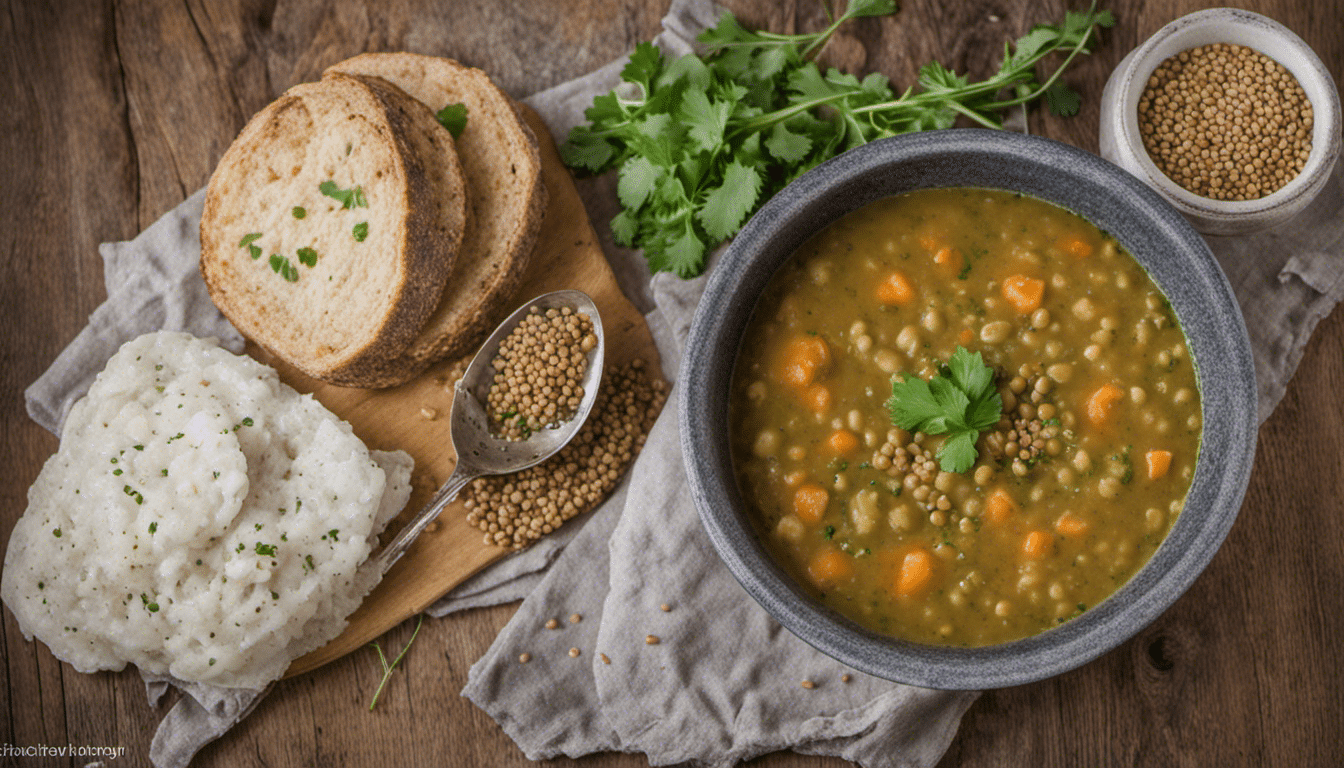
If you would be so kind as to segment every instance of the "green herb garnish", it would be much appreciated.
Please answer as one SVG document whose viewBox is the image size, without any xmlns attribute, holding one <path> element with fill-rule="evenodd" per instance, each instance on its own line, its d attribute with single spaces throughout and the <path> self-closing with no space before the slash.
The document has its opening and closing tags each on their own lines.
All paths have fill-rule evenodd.
<svg viewBox="0 0 1344 768">
<path fill-rule="evenodd" d="M 306 209 L 300 206 L 294 206 L 292 209 L 292 214 L 295 219 L 304 219 L 306 216 Z"/>
<path fill-rule="evenodd" d="M 297 249 L 296 254 L 301 264 L 311 267 L 316 267 L 318 254 L 314 249 L 307 247 Z"/>
<path fill-rule="evenodd" d="M 900 380 L 893 379 L 892 394 L 886 404 L 893 422 L 904 429 L 921 431 L 932 435 L 945 434 L 949 436 L 937 453 L 941 470 L 957 473 L 965 472 L 972 467 L 978 455 L 975 445 L 980 433 L 998 423 L 1002 410 L 1002 399 L 995 388 L 993 371 L 984 364 L 980 353 L 972 353 L 958 345 L 948 365 L 928 382 L 913 376 Z"/>
<path fill-rule="evenodd" d="M 331 197 L 341 203 L 343 209 L 352 209 L 358 207 L 369 207 L 361 186 L 356 186 L 349 189 L 342 189 L 332 180 L 322 182 L 319 186 L 319 192 L 325 196 Z"/>
<path fill-rule="evenodd" d="M 262 252 L 261 248 L 253 243 L 262 236 L 262 232 L 246 234 L 239 242 L 239 247 L 248 249 L 252 259 L 257 259 L 261 256 Z"/>
<path fill-rule="evenodd" d="M 468 109 L 462 102 L 447 105 L 436 113 L 436 118 L 441 125 L 450 132 L 454 139 L 459 139 L 466 126 Z"/>
<path fill-rule="evenodd" d="M 255 553 L 264 556 L 274 556 L 276 553 L 276 545 L 266 544 L 260 542 L 256 542 L 255 547 Z"/>
<path fill-rule="evenodd" d="M 356 223 L 352 229 L 352 235 L 357 242 L 362 242 L 368 237 L 368 221 Z"/>
<path fill-rule="evenodd" d="M 269 258 L 269 263 L 273 271 L 282 276 L 286 281 L 293 282 L 297 281 L 298 277 L 297 269 L 293 266 L 287 258 L 277 254 L 271 254 Z"/>
<path fill-rule="evenodd" d="M 381 648 L 377 642 L 369 643 L 377 652 L 383 671 L 383 676 L 369 706 L 369 711 L 373 710 L 386 684 L 390 678 L 392 672 L 405 655 L 416 638 L 423 622 L 424 614 L 420 614 L 416 627 L 407 643 L 393 661 L 389 664 Z"/>
<path fill-rule="evenodd" d="M 707 52 L 668 60 L 651 43 L 639 43 L 622 71 L 623 87 L 597 97 L 585 114 L 590 123 L 574 128 L 560 151 L 567 165 L 593 174 L 619 167 L 618 196 L 623 209 L 610 223 L 617 244 L 642 248 L 651 269 L 691 277 L 703 271 L 706 250 L 733 235 L 764 201 L 798 175 L 840 152 L 887 136 L 951 127 L 960 115 L 982 127 L 1001 128 L 1003 112 L 1042 97 L 1059 115 L 1076 113 L 1081 100 L 1059 80 L 1064 69 L 1095 40 L 1094 27 L 1114 25 L 1108 11 L 1067 12 L 1061 26 L 1039 25 L 1006 49 L 997 74 L 975 83 L 934 61 L 921 68 L 917 84 L 897 95 L 880 72 L 860 78 L 832 69 L 824 73 L 811 60 L 839 26 L 852 19 L 895 12 L 894 0 L 851 0 L 845 12 L 820 32 L 790 35 L 748 31 L 728 12 L 698 38 Z M 1044 82 L 1037 79 L 1036 63 L 1057 49 L 1067 56 Z"/>
</svg>

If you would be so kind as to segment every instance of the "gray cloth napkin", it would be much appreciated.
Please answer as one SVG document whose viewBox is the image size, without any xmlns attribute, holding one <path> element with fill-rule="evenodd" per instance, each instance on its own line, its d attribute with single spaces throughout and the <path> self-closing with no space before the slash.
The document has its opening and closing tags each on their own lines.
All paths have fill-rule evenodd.
<svg viewBox="0 0 1344 768">
<path fill-rule="evenodd" d="M 781 629 L 743 592 L 714 555 L 688 497 L 673 407 L 662 414 L 629 476 L 606 503 L 520 554 L 507 558 L 454 590 L 429 611 L 434 615 L 527 598 L 484 657 L 472 667 L 464 694 L 492 716 L 532 759 L 610 750 L 646 752 L 652 765 L 682 762 L 721 766 L 777 749 L 843 757 L 870 766 L 928 766 L 939 760 L 975 694 L 931 691 L 897 685 L 845 669 Z M 203 195 L 199 191 L 131 241 L 101 245 L 109 298 L 47 372 L 25 391 L 29 415 L 57 435 L 66 413 L 120 344 L 152 329 L 171 328 L 217 338 L 237 352 L 243 340 L 211 305 L 197 270 L 199 219 Z M 1281 398 L 1314 327 L 1344 296 L 1344 180 L 1338 167 L 1328 187 L 1306 212 L 1274 230 L 1243 238 L 1208 238 L 1234 288 L 1250 331 L 1259 387 L 1259 415 L 1263 421 Z M 219 689 L 146 675 L 147 697 L 155 705 L 172 684 L 184 694 L 160 724 L 151 747 L 151 759 L 158 768 L 176 768 L 250 712 L 265 692 Z M 655 307 L 648 317 L 668 377 L 674 377 L 684 337 L 704 283 L 660 275 L 649 281 L 642 260 L 630 251 L 608 252 L 622 287 L 639 307 Z M 560 142 L 594 96 L 616 85 L 624 61 L 616 61 L 586 76 L 528 98 Z M 718 17 L 708 0 L 674 0 L 656 42 L 671 56 L 690 51 L 694 37 Z M 543 628 L 548 618 L 560 620 L 556 631 Z"/>
</svg>

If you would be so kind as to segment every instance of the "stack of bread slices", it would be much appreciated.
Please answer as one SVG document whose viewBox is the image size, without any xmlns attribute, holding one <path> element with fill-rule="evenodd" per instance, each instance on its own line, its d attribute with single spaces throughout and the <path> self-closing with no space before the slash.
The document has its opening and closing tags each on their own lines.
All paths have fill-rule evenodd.
<svg viewBox="0 0 1344 768">
<path fill-rule="evenodd" d="M 306 374 L 341 386 L 391 387 L 410 380 L 435 361 L 469 353 L 509 307 L 531 254 L 547 202 L 536 138 L 524 122 L 517 105 L 482 72 L 447 59 L 402 53 L 361 55 L 328 68 L 320 81 L 295 86 L 255 116 L 225 153 L 211 179 L 201 223 L 201 271 L 214 303 L 246 337 Z"/>
</svg>

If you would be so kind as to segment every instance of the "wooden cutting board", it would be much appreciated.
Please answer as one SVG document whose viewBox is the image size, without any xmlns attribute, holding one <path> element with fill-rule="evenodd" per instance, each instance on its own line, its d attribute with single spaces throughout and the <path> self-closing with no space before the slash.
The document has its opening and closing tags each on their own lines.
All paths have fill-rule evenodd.
<svg viewBox="0 0 1344 768">
<path fill-rule="evenodd" d="M 540 116 L 525 106 L 523 111 L 540 144 L 543 177 L 549 199 L 535 251 L 519 292 L 501 317 L 536 296 L 560 289 L 579 289 L 590 295 L 598 306 L 605 332 L 607 366 L 618 367 L 638 358 L 647 362 L 651 376 L 661 376 L 657 353 L 644 318 L 620 291 L 573 183 Z M 452 389 L 447 373 L 455 361 L 444 361 L 402 386 L 379 390 L 343 388 L 311 379 L 249 343 L 248 353 L 279 370 L 281 379 L 302 393 L 312 393 L 317 400 L 349 423 L 370 448 L 407 451 L 415 460 L 410 502 L 381 538 L 384 542 L 426 503 L 434 491 L 451 474 L 456 462 L 449 431 Z M 345 631 L 330 643 L 292 662 L 286 677 L 307 672 L 363 646 L 406 619 L 421 612 L 449 590 L 510 551 L 483 543 L 483 532 L 467 523 L 461 501 L 454 501 L 439 515 L 437 528 L 423 533 L 352 616 Z"/>
</svg>

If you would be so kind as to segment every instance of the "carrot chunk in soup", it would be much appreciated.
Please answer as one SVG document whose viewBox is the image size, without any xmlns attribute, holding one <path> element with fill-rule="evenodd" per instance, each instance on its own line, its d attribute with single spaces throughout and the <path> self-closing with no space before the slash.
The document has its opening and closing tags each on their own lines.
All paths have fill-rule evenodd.
<svg viewBox="0 0 1344 768">
<path fill-rule="evenodd" d="M 806 388 L 829 366 L 831 357 L 829 348 L 824 340 L 816 336 L 803 336 L 792 339 L 784 346 L 777 370 L 777 376 L 782 383 L 798 389 Z"/>
<path fill-rule="evenodd" d="M 854 558 L 834 547 L 827 547 L 818 552 L 808 564 L 808 574 L 812 581 L 820 587 L 826 587 L 852 578 L 855 572 Z"/>
<path fill-rule="evenodd" d="M 1173 455 L 1170 451 L 1162 450 L 1149 450 L 1145 455 L 1149 479 L 1154 480 L 1162 478 L 1168 473 L 1171 463 Z"/>
<path fill-rule="evenodd" d="M 1015 274 L 1005 279 L 1002 285 L 1002 293 L 1004 297 L 1019 314 L 1028 314 L 1041 307 L 1045 284 L 1043 280 L 1031 278 L 1025 275 Z"/>
<path fill-rule="evenodd" d="M 838 429 L 831 432 L 826 441 L 825 448 L 832 456 L 848 456 L 858 449 L 860 442 L 858 436 L 846 429 Z"/>
<path fill-rule="evenodd" d="M 795 513 L 804 523 L 814 524 L 819 523 L 825 514 L 829 502 L 830 494 L 825 488 L 815 483 L 805 483 L 797 488 L 794 494 L 793 507 Z"/>
<path fill-rule="evenodd" d="M 1055 526 L 1056 530 L 1063 536 L 1070 537 L 1076 537 L 1085 535 L 1091 526 L 1084 520 L 1074 515 L 1066 514 L 1060 517 Z"/>
<path fill-rule="evenodd" d="M 932 584 L 936 562 L 935 557 L 927 549 L 916 547 L 904 553 L 900 560 L 895 582 L 896 594 L 903 596 L 914 596 L 924 591 Z"/>
<path fill-rule="evenodd" d="M 1059 241 L 1059 246 L 1062 250 L 1076 258 L 1085 258 L 1091 255 L 1094 249 L 1092 245 L 1081 237 L 1075 234 L 1071 234 L 1063 236 Z"/>
<path fill-rule="evenodd" d="M 1107 383 L 1095 390 L 1089 397 L 1086 403 L 1086 418 L 1093 427 L 1101 427 L 1109 424 L 1113 417 L 1117 406 L 1123 396 L 1122 390 L 1113 384 Z"/>
<path fill-rule="evenodd" d="M 805 406 L 814 413 L 824 413 L 829 410 L 832 400 L 832 394 L 830 388 L 822 384 L 813 384 L 804 390 L 802 397 Z"/>
<path fill-rule="evenodd" d="M 913 302 L 916 296 L 914 285 L 906 275 L 899 271 L 892 271 L 877 286 L 876 295 L 879 302 L 886 305 L 906 306 Z"/>
<path fill-rule="evenodd" d="M 996 524 L 1005 522 L 1018 511 L 1018 506 L 1007 492 L 1000 488 L 992 492 L 985 502 L 985 516 L 991 522 Z"/>
<path fill-rule="evenodd" d="M 1042 560 L 1050 554 L 1054 544 L 1054 536 L 1046 530 L 1034 530 L 1027 534 L 1023 542 L 1022 552 L 1029 560 Z"/>
</svg>

